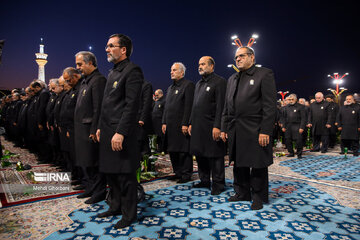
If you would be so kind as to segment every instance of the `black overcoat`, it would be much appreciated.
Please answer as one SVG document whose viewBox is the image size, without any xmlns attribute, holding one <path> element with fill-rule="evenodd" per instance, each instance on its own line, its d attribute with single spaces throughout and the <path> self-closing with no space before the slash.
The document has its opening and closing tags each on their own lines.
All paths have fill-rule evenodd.
<svg viewBox="0 0 360 240">
<path fill-rule="evenodd" d="M 153 100 L 152 98 L 153 92 L 152 84 L 148 81 L 144 80 L 140 97 L 140 105 L 138 113 L 138 121 L 143 121 L 144 123 L 143 127 L 138 124 L 138 140 L 141 140 L 149 137 L 147 136 L 152 133 L 152 120 L 151 115 Z"/>
<path fill-rule="evenodd" d="M 298 103 L 293 104 L 295 105 L 288 104 L 285 108 L 284 106 L 283 118 L 284 116 L 283 124 L 283 128 L 287 129 L 286 130 L 285 133 L 285 137 L 287 138 L 291 136 L 298 136 L 299 134 L 299 129 L 301 129 L 305 130 L 305 126 L 307 121 L 306 116 L 306 111 L 305 106 L 302 105 Z"/>
<path fill-rule="evenodd" d="M 322 102 L 314 102 L 310 105 L 310 109 L 308 117 L 308 122 L 313 125 L 312 126 L 312 134 L 315 135 L 325 135 L 325 136 L 329 135 L 330 131 L 326 126 L 326 124 L 330 124 L 331 126 L 331 121 L 333 117 L 331 109 L 329 103 L 323 100 Z"/>
<path fill-rule="evenodd" d="M 190 153 L 197 156 L 212 158 L 217 158 L 225 156 L 225 147 L 224 143 L 221 139 L 218 141 L 213 140 L 213 128 L 221 129 L 221 118 L 224 104 L 226 87 L 226 80 L 215 73 L 212 73 L 208 76 L 204 77 L 199 81 L 197 83 L 195 87 L 194 99 L 192 109 L 190 123 L 192 127 L 190 143 Z"/>
<path fill-rule="evenodd" d="M 273 164 L 272 143 L 271 137 L 269 144 L 265 147 L 261 147 L 258 141 L 260 133 L 272 136 L 276 113 L 276 89 L 273 71 L 266 68 L 254 66 L 243 72 L 233 74 L 228 80 L 222 122 L 222 129 L 228 133 L 229 147 L 229 156 L 231 161 L 235 161 L 236 167 L 246 167 L 263 168 Z"/>
<path fill-rule="evenodd" d="M 193 100 L 194 92 L 194 83 L 184 78 L 174 82 L 167 90 L 166 100 L 166 104 L 163 116 L 163 124 L 166 124 L 167 144 L 167 150 L 170 152 L 189 152 L 190 137 L 187 135 L 185 136 L 182 132 L 182 126 L 188 126 L 190 118 Z"/>
<path fill-rule="evenodd" d="M 108 76 L 108 79 L 105 88 L 100 117 L 99 121 L 100 137 L 100 150 L 99 171 L 106 173 L 133 173 L 140 167 L 140 157 L 141 157 L 137 140 L 137 114 L 139 109 L 141 88 L 144 80 L 143 74 L 141 68 L 128 60 L 128 58 L 114 65 Z M 116 132 L 124 136 L 124 140 L 122 146 L 124 148 L 120 151 L 113 151 L 111 147 L 111 140 Z"/>
<path fill-rule="evenodd" d="M 162 119 L 165 106 L 165 96 L 161 97 L 161 98 L 154 102 L 154 104 L 152 112 L 152 119 L 153 129 L 156 135 L 160 136 L 163 134 L 162 131 Z"/>
<path fill-rule="evenodd" d="M 350 104 L 352 105 L 345 105 L 341 107 L 338 113 L 336 121 L 338 125 L 336 126 L 338 127 L 342 127 L 341 135 L 341 139 L 352 140 L 358 140 L 359 138 L 359 133 L 358 129 L 360 128 L 360 110 L 359 106 L 355 104 Z"/>
<path fill-rule="evenodd" d="M 96 134 L 99 119 L 101 110 L 101 106 L 106 82 L 106 78 L 96 69 L 81 82 L 75 110 L 74 120 L 76 164 L 83 167 L 90 167 L 97 166 L 99 157 L 98 147 L 98 143 L 94 143 L 89 137 L 90 134 Z"/>
<path fill-rule="evenodd" d="M 332 117 L 330 125 L 331 125 L 330 132 L 330 134 L 335 135 L 337 131 L 337 126 L 334 124 L 339 111 L 339 106 L 338 104 L 334 102 L 330 102 L 329 105 L 330 103 L 330 109 L 332 113 L 331 114 Z"/>
</svg>

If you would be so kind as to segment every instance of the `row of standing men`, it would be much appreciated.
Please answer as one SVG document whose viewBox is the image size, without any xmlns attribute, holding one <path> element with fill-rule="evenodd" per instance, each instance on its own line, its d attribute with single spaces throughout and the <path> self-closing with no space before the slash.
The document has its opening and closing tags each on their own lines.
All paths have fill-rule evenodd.
<svg viewBox="0 0 360 240">
<path fill-rule="evenodd" d="M 325 154 L 329 148 L 334 148 L 337 140 L 337 133 L 340 132 L 341 143 L 340 144 L 341 150 L 340 154 L 344 154 L 346 148 L 352 151 L 354 156 L 358 156 L 359 144 L 360 118 L 359 104 L 356 103 L 352 94 L 347 95 L 344 103 L 341 107 L 335 102 L 332 95 L 327 95 L 324 97 L 323 93 L 317 92 L 314 99 L 310 105 L 306 105 L 303 100 L 298 102 L 296 94 L 291 94 L 286 98 L 287 104 L 278 110 L 279 126 L 284 134 L 286 147 L 289 153 L 288 157 L 294 157 L 293 140 L 296 144 L 297 154 L 298 158 L 302 158 L 302 152 L 304 143 L 307 136 L 307 128 L 313 140 L 313 148 L 309 151 L 314 152 L 320 151 Z"/>
<path fill-rule="evenodd" d="M 125 228 L 136 220 L 137 193 L 138 185 L 135 172 L 139 167 L 142 154 L 148 150 L 146 125 L 151 117 L 152 97 L 152 88 L 150 83 L 145 81 L 141 68 L 130 61 L 130 56 L 133 48 L 131 38 L 122 34 L 114 34 L 109 37 L 106 47 L 107 60 L 115 64 L 106 79 L 98 70 L 95 56 L 90 52 L 80 52 L 75 55 L 76 68 L 69 67 L 64 70 L 61 77 L 50 82 L 51 95 L 41 81 L 33 81 L 26 90 L 29 100 L 19 108 L 19 116 L 25 113 L 27 126 L 21 126 L 19 132 L 32 131 L 24 134 L 25 142 L 33 149 L 38 152 L 40 161 L 46 161 L 52 149 L 57 162 L 66 164 L 76 182 L 85 186 L 85 192 L 77 197 L 91 197 L 85 202 L 93 203 L 104 199 L 106 186 L 110 186 L 109 210 L 97 216 L 104 217 L 122 214 L 122 219 L 116 223 L 115 228 Z M 198 71 L 202 78 L 195 84 L 185 78 L 186 67 L 178 61 L 171 66 L 171 78 L 174 82 L 168 87 L 165 101 L 157 100 L 153 106 L 154 118 L 161 119 L 161 125 L 156 121 L 154 131 L 159 133 L 159 125 L 166 140 L 166 145 L 175 174 L 169 179 L 184 183 L 190 181 L 193 170 L 192 154 L 197 157 L 200 181 L 192 187 L 211 189 L 211 194 L 218 195 L 225 189 L 224 158 L 227 144 L 230 161 L 234 162 L 234 185 L 235 195 L 227 200 L 232 201 L 252 201 L 251 208 L 255 210 L 260 209 L 268 202 L 268 166 L 273 163 L 272 144 L 272 136 L 276 114 L 276 90 L 273 70 L 255 66 L 255 54 L 252 48 L 242 47 L 236 50 L 234 61 L 240 72 L 233 74 L 227 81 L 222 77 L 214 73 L 215 61 L 210 55 L 200 58 Z M 6 121 L 13 126 L 13 122 L 6 117 Z M 161 95 L 161 91 L 156 91 L 154 96 Z"/>
</svg>

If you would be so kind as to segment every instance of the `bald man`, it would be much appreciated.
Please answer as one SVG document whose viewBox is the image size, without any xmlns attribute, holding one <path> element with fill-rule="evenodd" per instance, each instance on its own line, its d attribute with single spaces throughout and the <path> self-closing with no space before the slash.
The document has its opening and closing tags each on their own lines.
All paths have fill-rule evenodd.
<svg viewBox="0 0 360 240">
<path fill-rule="evenodd" d="M 322 154 L 328 151 L 329 135 L 331 126 L 332 114 L 329 103 L 324 100 L 324 94 L 318 91 L 315 95 L 315 100 L 310 106 L 309 116 L 308 121 L 308 127 L 312 127 L 313 143 L 313 148 L 310 152 L 317 152 L 321 150 Z M 320 142 L 322 143 L 320 149 Z"/>
<path fill-rule="evenodd" d="M 189 129 L 189 134 L 191 135 L 190 146 L 190 153 L 196 156 L 198 167 L 200 182 L 194 185 L 194 188 L 211 188 L 211 195 L 218 195 L 224 190 L 225 178 L 224 166 L 225 144 L 220 138 L 221 120 L 224 102 L 226 87 L 226 80 L 222 77 L 214 73 L 215 63 L 214 59 L 209 56 L 205 56 L 199 59 L 198 71 L 202 78 L 196 84 Z M 210 179 L 212 176 L 212 182 Z"/>
</svg>

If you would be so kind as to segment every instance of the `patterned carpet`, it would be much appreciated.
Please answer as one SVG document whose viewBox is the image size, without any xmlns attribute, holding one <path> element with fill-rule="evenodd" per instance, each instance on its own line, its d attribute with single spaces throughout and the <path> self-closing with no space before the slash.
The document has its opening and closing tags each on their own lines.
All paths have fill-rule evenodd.
<svg viewBox="0 0 360 240">
<path fill-rule="evenodd" d="M 280 165 L 283 166 L 290 167 L 292 171 L 299 173 L 309 178 L 319 180 L 352 181 L 360 182 L 360 158 L 358 157 L 340 155 L 336 156 L 326 155 L 319 155 L 317 156 L 305 156 L 304 158 L 300 159 L 295 158 L 290 160 L 283 161 Z"/>
<path fill-rule="evenodd" d="M 331 196 L 300 181 L 270 181 L 270 202 L 260 211 L 251 211 L 249 202 L 239 202 L 233 203 L 227 202 L 227 198 L 233 194 L 231 181 L 227 181 L 227 191 L 218 196 L 211 196 L 208 189 L 192 189 L 192 183 L 183 184 L 148 192 L 148 199 L 138 205 L 138 214 L 139 222 L 121 230 L 117 230 L 112 227 L 121 217 L 97 218 L 96 214 L 109 208 L 104 202 L 74 211 L 69 215 L 73 223 L 46 238 L 47 239 L 127 239 L 131 238 L 170 239 L 286 239 L 307 239 L 311 240 L 326 239 L 360 239 L 360 214 L 357 210 L 342 206 Z"/>
<path fill-rule="evenodd" d="M 342 163 L 343 157 L 338 154 L 338 148 L 325 154 L 304 152 L 304 159 L 299 161 L 295 158 L 278 157 L 274 158 L 274 164 L 269 167 L 271 202 L 258 212 L 249 210 L 250 202 L 229 203 L 225 201 L 231 192 L 232 166 L 226 168 L 226 178 L 230 179 L 227 185 L 227 191 L 215 199 L 204 189 L 197 190 L 189 188 L 192 184 L 177 185 L 174 181 L 170 181 L 163 177 L 172 172 L 171 165 L 168 156 L 160 157 L 156 165 L 160 179 L 142 184 L 148 194 L 152 197 L 139 205 L 139 222 L 121 234 L 110 226 L 120 219 L 114 218 L 104 222 L 93 217 L 98 212 L 107 208 L 106 204 L 102 203 L 91 206 L 85 204 L 83 199 L 77 199 L 75 195 L 56 198 L 32 198 L 32 196 L 14 196 L 15 203 L 22 203 L 0 209 L 0 239 L 75 239 L 99 239 L 126 239 L 161 239 L 185 239 L 244 239 L 359 239 L 360 205 L 359 159 L 354 159 L 350 155 L 346 161 Z M 11 143 L 1 140 L 10 151 L 20 154 L 19 160 L 36 168 L 51 167 L 37 164 L 36 158 L 22 149 L 14 148 Z M 23 179 L 27 172 L 16 172 L 9 168 L 0 170 L 6 172 L 7 179 Z M 347 174 L 349 168 L 356 170 L 354 174 Z M 194 173 L 192 180 L 197 181 L 199 177 Z M 285 148 L 280 148 L 275 151 L 283 152 Z M 170 195 L 166 195 L 167 191 L 172 191 Z M 313 168 L 310 172 L 307 168 Z"/>
</svg>

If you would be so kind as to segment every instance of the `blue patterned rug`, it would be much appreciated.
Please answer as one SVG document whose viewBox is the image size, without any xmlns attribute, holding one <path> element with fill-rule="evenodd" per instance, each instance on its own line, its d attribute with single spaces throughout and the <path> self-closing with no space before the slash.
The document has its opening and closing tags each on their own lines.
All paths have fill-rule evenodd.
<svg viewBox="0 0 360 240">
<path fill-rule="evenodd" d="M 290 167 L 292 171 L 299 173 L 309 178 L 319 180 L 331 180 L 356 181 L 360 181 L 360 157 L 347 156 L 345 159 L 344 155 L 335 156 L 325 155 L 320 155 L 318 156 L 305 156 L 301 159 L 293 158 L 295 159 L 286 160 L 281 162 L 280 166 Z"/>
<path fill-rule="evenodd" d="M 192 183 L 173 186 L 147 193 L 147 199 L 138 205 L 138 222 L 129 227 L 119 230 L 114 229 L 113 225 L 122 217 L 96 218 L 97 214 L 108 209 L 107 203 L 103 202 L 73 212 L 68 216 L 74 221 L 71 225 L 50 235 L 47 239 L 75 239 L 79 240 L 108 239 L 129 239 L 139 237 L 147 239 L 257 239 L 299 240 L 304 239 L 314 240 L 325 239 L 360 239 L 360 214 L 359 210 L 341 206 L 329 195 L 303 182 L 295 181 L 270 181 L 270 203 L 266 205 L 260 211 L 251 211 L 249 202 L 237 202 L 233 203 L 227 202 L 227 198 L 233 194 L 231 183 L 227 180 L 227 191 L 218 196 L 212 196 L 208 189 L 192 189 Z"/>
</svg>

